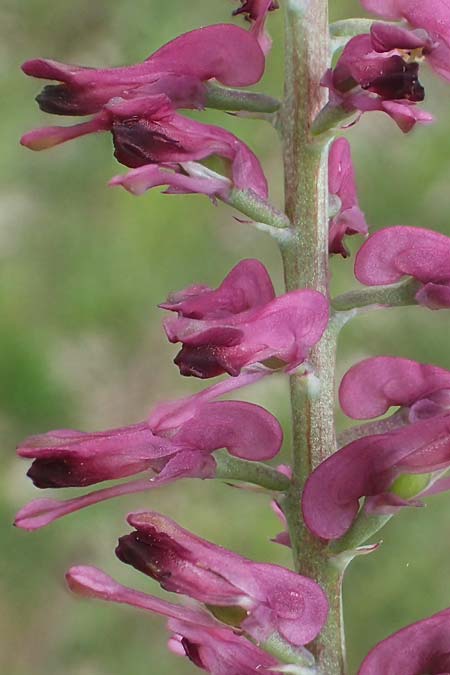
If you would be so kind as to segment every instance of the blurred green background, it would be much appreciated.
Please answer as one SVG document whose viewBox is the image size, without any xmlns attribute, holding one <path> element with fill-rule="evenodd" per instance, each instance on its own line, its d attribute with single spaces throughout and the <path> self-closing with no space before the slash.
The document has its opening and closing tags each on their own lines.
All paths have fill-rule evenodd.
<svg viewBox="0 0 450 675">
<path fill-rule="evenodd" d="M 157 592 L 157 585 L 116 561 L 113 553 L 116 537 L 125 532 L 124 514 L 135 507 L 162 510 L 199 534 L 256 559 L 290 564 L 288 551 L 267 541 L 280 529 L 266 498 L 211 482 L 183 482 L 156 492 L 107 503 L 70 517 L 32 535 L 11 528 L 14 511 L 38 493 L 25 477 L 26 464 L 15 458 L 14 446 L 25 436 L 60 426 L 90 430 L 130 423 L 142 418 L 156 401 L 187 394 L 202 384 L 181 378 L 171 362 L 175 349 L 166 343 L 160 325 L 162 313 L 154 307 L 170 292 L 197 281 L 215 286 L 241 257 L 257 256 L 267 264 L 280 291 L 281 269 L 276 246 L 265 236 L 235 222 L 225 206 L 213 207 L 204 197 L 164 197 L 156 190 L 140 199 L 106 185 L 108 178 L 122 170 L 114 160 L 108 135 L 87 138 L 39 155 L 18 147 L 17 137 L 34 126 L 55 123 L 32 102 L 40 84 L 22 75 L 18 66 L 26 59 L 41 56 L 98 66 L 137 62 L 178 34 L 207 23 L 229 20 L 230 0 L 132 0 L 4 0 L 0 9 L 0 42 L 2 95 L 0 213 L 1 290 L 0 385 L 2 442 L 0 485 L 0 672 L 10 675 L 162 675 L 196 672 L 194 667 L 166 653 L 164 621 L 120 607 L 73 599 L 64 588 L 63 573 L 72 563 L 95 563 L 127 584 Z M 433 499 L 427 508 L 402 513 L 383 533 L 384 545 L 377 554 L 354 562 L 345 584 L 345 612 L 352 674 L 369 648 L 393 630 L 450 605 L 450 494 Z M 450 234 L 450 145 L 449 88 L 424 69 L 428 109 L 436 115 L 437 124 L 405 136 L 383 115 L 370 115 L 348 133 L 354 149 L 362 205 L 373 228 L 398 223 L 425 226 Z M 377 353 L 397 354 L 450 367 L 449 314 L 403 309 L 360 318 L 344 330 L 340 347 L 339 374 L 360 358 Z M 270 179 L 272 199 L 281 204 L 283 182 L 276 134 L 262 122 L 236 119 L 214 111 L 203 116 L 240 134 L 260 156 Z M 243 394 L 275 412 L 289 433 L 286 381 L 276 379 Z M 282 12 L 270 18 L 274 47 L 261 88 L 278 96 L 282 88 Z M 352 287 L 352 261 L 333 260 L 333 282 L 336 293 Z M 331 1 L 334 18 L 361 14 L 357 2 Z"/>
</svg>

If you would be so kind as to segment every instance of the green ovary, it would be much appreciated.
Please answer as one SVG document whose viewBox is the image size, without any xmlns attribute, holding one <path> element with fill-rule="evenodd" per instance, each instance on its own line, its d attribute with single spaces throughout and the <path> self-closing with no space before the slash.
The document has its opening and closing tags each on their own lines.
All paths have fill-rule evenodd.
<svg viewBox="0 0 450 675">
<path fill-rule="evenodd" d="M 421 493 L 429 484 L 432 474 L 428 473 L 426 474 L 418 474 L 414 475 L 410 474 L 404 474 L 399 476 L 393 483 L 390 488 L 390 492 L 395 494 L 404 499 L 410 499 Z"/>
</svg>

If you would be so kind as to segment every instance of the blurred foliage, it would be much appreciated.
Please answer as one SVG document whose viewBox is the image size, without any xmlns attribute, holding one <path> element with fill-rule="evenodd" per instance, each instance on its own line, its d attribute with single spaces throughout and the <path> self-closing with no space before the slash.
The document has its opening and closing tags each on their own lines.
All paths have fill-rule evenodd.
<svg viewBox="0 0 450 675">
<path fill-rule="evenodd" d="M 40 84 L 21 76 L 18 65 L 27 58 L 45 56 L 68 62 L 105 65 L 137 62 L 174 36 L 203 24 L 229 20 L 230 0 L 173 0 L 163 3 L 152 0 L 4 0 L 0 9 L 2 123 L 0 130 L 2 153 L 0 197 L 1 312 L 4 326 L 0 337 L 0 422 L 4 437 L 1 456 L 0 672 L 12 675 L 139 675 L 195 672 L 194 668 L 166 653 L 164 621 L 120 608 L 71 598 L 64 589 L 63 572 L 72 563 L 91 563 L 102 567 L 126 583 L 157 592 L 156 585 L 118 563 L 112 554 L 116 537 L 125 531 L 124 512 L 149 505 L 180 520 L 184 526 L 253 558 L 290 564 L 288 551 L 267 542 L 279 527 L 266 498 L 209 482 L 181 483 L 147 495 L 97 506 L 32 535 L 11 529 L 10 523 L 17 508 L 36 494 L 12 448 L 25 435 L 65 426 L 93 429 L 139 421 L 155 401 L 188 393 L 202 384 L 181 379 L 171 361 L 175 349 L 167 345 L 160 328 L 161 314 L 155 307 L 168 292 L 198 281 L 215 286 L 240 258 L 256 255 L 266 263 L 281 291 L 281 268 L 276 246 L 263 235 L 235 222 L 224 206 L 214 207 L 201 197 L 166 197 L 156 191 L 139 199 L 105 185 L 110 176 L 122 170 L 113 160 L 108 136 L 91 137 L 38 155 L 17 147 L 17 137 L 32 127 L 52 123 L 32 102 Z M 351 673 L 374 642 L 404 625 L 450 605 L 448 514 L 450 494 L 433 499 L 427 508 L 402 513 L 383 533 L 384 545 L 377 554 L 354 562 L 345 583 L 346 615 Z M 427 106 L 436 116 L 437 124 L 404 137 L 388 118 L 370 115 L 347 133 L 354 147 L 361 201 L 373 228 L 398 223 L 426 226 L 449 234 L 450 125 L 448 87 L 426 73 Z M 378 353 L 397 354 L 450 367 L 448 313 L 403 309 L 360 318 L 344 330 L 340 348 L 339 375 L 359 358 Z M 260 155 L 270 180 L 273 200 L 282 203 L 282 176 L 276 135 L 263 123 L 237 119 L 213 111 L 203 116 L 240 134 Z M 276 380 L 243 395 L 268 407 L 283 423 L 290 440 L 286 382 Z M 282 12 L 270 17 L 274 47 L 261 89 L 279 96 L 282 88 Z M 337 293 L 352 286 L 352 261 L 333 260 L 333 285 Z M 331 0 L 334 18 L 360 14 L 357 1 Z"/>
</svg>

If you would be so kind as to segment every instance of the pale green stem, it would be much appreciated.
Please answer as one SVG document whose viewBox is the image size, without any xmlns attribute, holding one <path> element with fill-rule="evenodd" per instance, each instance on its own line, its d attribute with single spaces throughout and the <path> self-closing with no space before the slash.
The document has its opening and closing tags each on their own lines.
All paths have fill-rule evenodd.
<svg viewBox="0 0 450 675">
<path fill-rule="evenodd" d="M 268 95 L 236 89 L 225 88 L 211 83 L 206 84 L 206 96 L 205 107 L 214 108 L 229 111 L 244 111 L 254 113 L 275 113 L 279 108 L 281 104 L 279 100 Z"/>
<path fill-rule="evenodd" d="M 330 24 L 330 34 L 332 38 L 341 37 L 351 37 L 370 32 L 371 27 L 374 22 L 374 19 L 364 18 L 353 18 L 351 19 L 346 19 L 337 21 Z"/>
<path fill-rule="evenodd" d="M 328 165 L 327 138 L 321 142 L 312 136 L 312 123 L 327 101 L 326 89 L 320 86 L 320 81 L 329 65 L 330 53 L 327 0 L 288 0 L 286 8 L 286 62 L 285 99 L 279 117 L 284 149 L 286 213 L 292 223 L 293 237 L 281 243 L 287 291 L 307 287 L 322 292 L 329 299 L 328 210 Z M 325 544 L 311 535 L 301 520 L 300 500 L 304 484 L 313 469 L 336 450 L 334 415 L 334 377 L 337 328 L 332 324 L 311 354 L 310 362 L 320 382 L 319 392 L 308 386 L 308 379 L 297 375 L 291 376 L 291 394 L 293 425 L 293 486 L 282 501 L 289 527 L 296 569 L 320 583 L 328 597 L 330 608 L 328 623 L 318 638 L 309 646 L 316 657 L 318 668 L 323 675 L 342 675 L 346 672 L 341 603 L 341 574 L 329 562 Z"/>
<path fill-rule="evenodd" d="M 374 22 L 381 23 L 375 19 L 363 18 L 353 18 L 351 19 L 346 19 L 337 21 L 330 24 L 330 34 L 332 38 L 346 37 L 350 38 L 361 34 L 370 33 L 371 27 Z M 401 22 L 381 21 L 382 23 L 399 26 L 403 26 Z"/>
<path fill-rule="evenodd" d="M 263 199 L 251 191 L 244 191 L 236 189 L 232 189 L 228 197 L 222 200 L 236 209 L 249 218 L 254 221 L 263 223 L 272 227 L 281 229 L 290 227 L 290 221 L 286 214 L 279 210 L 269 202 Z"/>
<path fill-rule="evenodd" d="M 349 531 L 340 539 L 329 546 L 329 554 L 334 555 L 347 551 L 350 551 L 365 543 L 368 539 L 372 537 L 383 528 L 392 517 L 392 514 L 382 515 L 370 515 L 362 508 Z"/>
<path fill-rule="evenodd" d="M 263 463 L 248 461 L 233 457 L 223 450 L 215 455 L 215 459 L 217 467 L 216 472 L 216 478 L 227 480 L 235 480 L 254 484 L 269 490 L 281 492 L 286 491 L 289 487 L 290 481 L 286 476 L 275 469 Z"/>
<path fill-rule="evenodd" d="M 366 308 L 393 307 L 413 305 L 417 304 L 415 297 L 422 284 L 414 279 L 410 278 L 397 284 L 368 287 L 345 293 L 332 299 L 331 303 L 334 310 L 341 311 L 346 311 L 357 308 Z"/>
<path fill-rule="evenodd" d="M 338 446 L 341 448 L 358 439 L 368 436 L 387 433 L 397 429 L 408 424 L 408 410 L 402 409 L 396 413 L 386 418 L 351 427 L 341 432 L 337 437 Z"/>
</svg>

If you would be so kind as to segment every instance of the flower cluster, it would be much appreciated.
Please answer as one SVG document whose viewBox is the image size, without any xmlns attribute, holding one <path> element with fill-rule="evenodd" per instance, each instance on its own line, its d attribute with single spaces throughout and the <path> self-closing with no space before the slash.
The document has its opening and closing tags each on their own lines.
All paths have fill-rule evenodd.
<svg viewBox="0 0 450 675">
<path fill-rule="evenodd" d="M 321 555 L 320 582 L 325 583 L 327 564 L 336 575 L 339 553 L 350 558 L 356 554 L 347 543 L 363 523 L 389 517 L 404 507 L 422 505 L 421 498 L 450 489 L 450 371 L 398 357 L 377 356 L 355 364 L 345 375 L 338 390 L 341 409 L 352 419 L 373 421 L 348 430 L 341 448 L 319 449 L 326 458 L 307 476 L 296 475 L 297 467 L 266 465 L 279 454 L 283 439 L 282 427 L 272 414 L 257 404 L 221 397 L 276 373 L 294 376 L 293 403 L 311 406 L 323 389 L 316 346 L 332 343 L 340 327 L 357 312 L 342 313 L 337 302 L 332 313 L 326 284 L 306 284 L 278 296 L 265 266 L 254 258 L 238 262 L 216 289 L 200 283 L 171 293 L 159 308 L 172 313 L 163 323 L 168 342 L 181 345 L 174 361 L 182 375 L 205 379 L 226 376 L 217 383 L 180 400 L 159 404 L 146 419 L 123 427 L 93 432 L 59 429 L 25 439 L 18 448 L 19 456 L 32 460 L 28 475 L 38 489 L 84 488 L 110 481 L 126 480 L 62 501 L 49 498 L 34 500 L 18 512 L 15 525 L 28 530 L 38 529 L 65 515 L 110 498 L 150 490 L 183 479 L 234 479 L 285 495 L 274 506 L 279 517 L 291 527 L 274 541 L 298 549 L 299 530 Z M 227 130 L 179 112 L 189 108 L 195 115 L 218 100 L 249 113 L 259 112 L 268 118 L 266 96 L 234 89 L 260 82 L 271 43 L 266 26 L 269 14 L 280 7 L 275 0 L 241 0 L 232 14 L 245 16 L 250 30 L 231 24 L 208 26 L 177 37 L 138 65 L 104 69 L 75 66 L 42 59 L 28 61 L 22 68 L 28 76 L 59 82 L 45 87 L 37 99 L 42 110 L 51 114 L 91 116 L 89 120 L 69 127 L 51 126 L 24 134 L 22 144 L 36 151 L 94 132 L 111 132 L 116 160 L 132 170 L 111 180 L 137 196 L 156 186 L 166 186 L 169 194 L 200 193 L 229 203 L 243 213 L 267 217 L 257 225 L 276 235 L 284 248 L 301 240 L 303 233 L 268 201 L 268 184 L 258 158 L 241 140 Z M 163 515 L 149 510 L 127 515 L 133 531 L 118 539 L 117 558 L 160 583 L 162 589 L 185 598 L 185 604 L 176 604 L 124 587 L 95 567 L 73 567 L 66 577 L 74 593 L 144 608 L 169 619 L 170 649 L 212 675 L 250 675 L 263 672 L 319 674 L 322 647 L 312 644 L 326 626 L 330 602 L 319 581 L 276 565 L 255 562 L 198 537 Z M 370 31 L 349 38 L 333 67 L 323 73 L 322 86 L 329 89 L 329 100 L 316 119 L 341 119 L 374 110 L 386 112 L 404 132 L 433 118 L 416 106 L 426 96 L 419 79 L 419 64 L 425 59 L 438 74 L 450 81 L 450 10 L 440 0 L 362 0 L 362 6 L 384 20 L 371 22 Z M 347 258 L 346 235 L 367 235 L 355 258 L 354 274 L 366 287 L 367 306 L 390 306 L 395 293 L 409 290 L 400 299 L 432 310 L 450 308 L 450 238 L 429 230 L 403 226 L 385 228 L 368 236 L 368 225 L 359 204 L 349 142 L 343 137 L 331 140 L 328 161 L 328 217 L 322 218 L 324 250 L 316 253 L 320 261 L 332 253 Z M 449 610 L 444 611 L 397 633 L 375 647 L 364 660 L 358 675 L 439 675 L 450 670 Z M 331 126 L 312 154 L 320 158 L 326 192 L 326 154 Z M 316 431 L 305 413 L 301 418 L 306 447 Z M 221 158 L 223 173 L 215 173 L 203 162 L 211 157 Z M 355 547 L 368 539 L 367 529 Z"/>
</svg>

